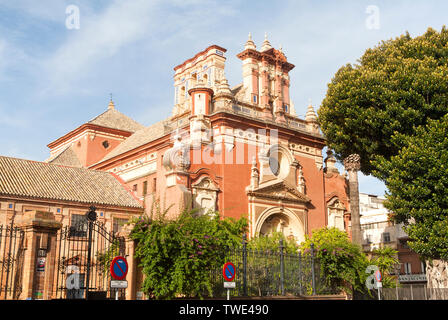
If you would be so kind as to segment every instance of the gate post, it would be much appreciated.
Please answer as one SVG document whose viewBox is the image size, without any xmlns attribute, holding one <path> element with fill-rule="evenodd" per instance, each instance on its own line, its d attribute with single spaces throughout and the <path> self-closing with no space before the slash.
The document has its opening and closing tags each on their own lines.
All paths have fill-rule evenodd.
<svg viewBox="0 0 448 320">
<path fill-rule="evenodd" d="M 25 243 L 26 249 L 24 255 L 22 291 L 19 299 L 51 299 L 52 297 L 54 283 L 54 273 L 57 268 L 56 259 L 56 239 L 57 231 L 62 227 L 62 223 L 56 221 L 53 213 L 35 210 L 24 213 L 22 222 L 17 225 L 25 231 Z"/>
</svg>

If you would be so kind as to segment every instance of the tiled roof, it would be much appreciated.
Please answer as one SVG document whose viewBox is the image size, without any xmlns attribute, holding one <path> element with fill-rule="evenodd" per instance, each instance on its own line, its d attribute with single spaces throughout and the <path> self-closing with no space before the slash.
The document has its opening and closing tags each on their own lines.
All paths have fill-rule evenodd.
<svg viewBox="0 0 448 320">
<path fill-rule="evenodd" d="M 88 123 L 110 128 L 122 130 L 130 132 L 135 132 L 145 127 L 134 120 L 123 114 L 114 108 L 109 108 L 104 112 L 93 119 L 87 122 Z"/>
<path fill-rule="evenodd" d="M 80 168 L 84 166 L 82 164 L 81 162 L 71 146 L 72 145 L 69 145 L 63 149 L 62 150 L 62 151 L 55 155 L 45 160 L 44 162 L 55 164 L 63 165 L 72 167 L 76 167 Z"/>
<path fill-rule="evenodd" d="M 143 145 L 157 139 L 161 137 L 165 134 L 165 125 L 166 121 L 164 120 L 156 123 L 148 127 L 144 127 L 144 128 L 136 132 L 130 136 L 103 158 L 100 162 L 107 160 Z"/>
<path fill-rule="evenodd" d="M 0 156 L 0 195 L 7 196 L 14 196 L 41 199 L 57 200 L 75 202 L 98 205 L 107 205 L 119 207 L 136 208 L 142 209 L 140 202 L 130 194 L 126 188 L 111 174 L 107 172 L 92 170 L 81 168 L 66 167 L 47 163 Z"/>
</svg>

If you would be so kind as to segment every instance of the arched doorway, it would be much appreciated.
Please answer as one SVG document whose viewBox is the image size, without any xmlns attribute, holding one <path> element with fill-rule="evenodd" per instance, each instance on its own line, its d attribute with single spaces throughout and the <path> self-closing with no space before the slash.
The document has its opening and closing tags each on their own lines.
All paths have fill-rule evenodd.
<svg viewBox="0 0 448 320">
<path fill-rule="evenodd" d="M 280 232 L 284 234 L 286 238 L 294 239 L 298 243 L 302 243 L 305 239 L 305 231 L 304 224 L 302 221 L 295 213 L 288 209 L 279 207 L 273 207 L 265 210 L 259 217 L 256 224 L 254 234 L 255 236 L 260 235 L 266 236 L 275 232 Z"/>
</svg>

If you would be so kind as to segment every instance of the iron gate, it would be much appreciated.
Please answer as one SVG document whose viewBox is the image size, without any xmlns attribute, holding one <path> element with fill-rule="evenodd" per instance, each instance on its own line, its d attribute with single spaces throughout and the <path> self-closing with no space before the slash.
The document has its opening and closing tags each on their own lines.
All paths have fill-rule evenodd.
<svg viewBox="0 0 448 320">
<path fill-rule="evenodd" d="M 56 291 L 53 298 L 60 299 L 110 299 L 115 298 L 118 291 L 118 299 L 124 299 L 125 295 L 125 289 L 114 289 L 110 287 L 111 276 L 110 275 L 110 263 L 115 256 L 120 255 L 124 255 L 124 239 L 116 236 L 111 230 L 107 230 L 104 224 L 96 220 L 96 214 L 93 218 L 87 218 L 92 209 L 87 215 L 76 223 L 62 228 L 57 235 L 56 259 L 57 263 L 57 269 L 55 283 Z"/>
<path fill-rule="evenodd" d="M 0 299 L 18 299 L 22 291 L 22 277 L 24 253 L 24 231 L 21 229 L 12 225 L 8 225 L 6 226 L 0 225 Z"/>
</svg>

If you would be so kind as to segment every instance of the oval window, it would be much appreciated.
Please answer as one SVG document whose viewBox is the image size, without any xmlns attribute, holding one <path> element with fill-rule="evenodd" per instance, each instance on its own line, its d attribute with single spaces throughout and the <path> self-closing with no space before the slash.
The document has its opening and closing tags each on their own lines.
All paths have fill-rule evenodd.
<svg viewBox="0 0 448 320">
<path fill-rule="evenodd" d="M 282 179 L 286 178 L 289 173 L 290 168 L 290 164 L 287 156 L 283 154 L 280 150 L 276 148 L 277 149 L 272 149 L 269 153 L 269 166 L 272 173 L 274 175 L 280 179 Z"/>
<path fill-rule="evenodd" d="M 272 173 L 276 176 L 278 176 L 280 171 L 280 165 L 277 157 L 273 156 L 269 157 L 269 165 Z"/>
</svg>

